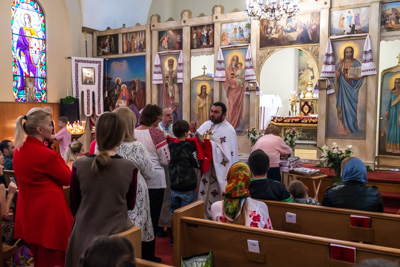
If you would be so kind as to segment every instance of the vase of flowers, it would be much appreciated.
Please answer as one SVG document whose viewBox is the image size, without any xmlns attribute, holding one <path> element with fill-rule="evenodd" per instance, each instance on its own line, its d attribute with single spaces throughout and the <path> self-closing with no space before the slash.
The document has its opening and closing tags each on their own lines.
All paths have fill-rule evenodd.
<svg viewBox="0 0 400 267">
<path fill-rule="evenodd" d="M 257 131 L 255 128 L 251 128 L 246 130 L 246 135 L 248 139 L 250 139 L 252 148 L 254 146 L 258 139 L 264 135 L 264 132 L 260 130 L 261 131 Z"/>
<path fill-rule="evenodd" d="M 297 140 L 299 135 L 300 135 L 300 131 L 298 129 L 292 128 L 287 128 L 284 132 L 284 141 L 292 150 L 292 158 L 294 155 L 295 141 Z"/>
<path fill-rule="evenodd" d="M 336 142 L 334 142 L 331 148 L 325 145 L 319 148 L 322 152 L 320 159 L 324 162 L 326 167 L 333 169 L 335 173 L 334 178 L 334 184 L 340 184 L 341 182 L 341 164 L 344 159 L 349 157 L 353 157 L 354 155 L 352 151 L 352 145 L 348 145 L 346 149 L 340 148 L 338 146 Z"/>
</svg>

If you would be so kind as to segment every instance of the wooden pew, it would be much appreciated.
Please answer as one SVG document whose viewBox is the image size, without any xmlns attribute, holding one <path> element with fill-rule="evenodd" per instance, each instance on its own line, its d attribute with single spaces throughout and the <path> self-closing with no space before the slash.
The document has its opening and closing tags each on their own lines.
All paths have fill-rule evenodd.
<svg viewBox="0 0 400 267">
<path fill-rule="evenodd" d="M 157 263 L 153 262 L 138 258 L 135 259 L 136 263 L 136 267 L 171 267 L 173 266 L 163 264 L 161 263 Z"/>
<path fill-rule="evenodd" d="M 111 235 L 114 236 L 121 236 L 127 238 L 131 243 L 134 249 L 134 252 L 135 258 L 140 258 L 142 257 L 141 238 L 141 228 L 137 226 L 133 226 L 133 227 L 123 232 L 117 234 Z"/>
<path fill-rule="evenodd" d="M 264 201 L 267 205 L 274 230 L 278 230 L 336 239 L 361 242 L 382 246 L 396 248 L 400 248 L 400 216 L 386 213 L 369 212 L 356 210 L 344 209 L 302 204 L 273 201 Z M 350 215 L 366 216 L 371 218 L 371 228 L 352 227 L 350 224 Z M 286 223 L 286 212 L 296 213 L 296 223 Z"/>
<path fill-rule="evenodd" d="M 356 263 L 371 258 L 382 258 L 398 262 L 400 258 L 400 249 L 391 248 L 359 243 L 299 234 L 279 231 L 253 228 L 239 225 L 221 223 L 203 219 L 204 213 L 204 204 L 201 200 L 174 211 L 173 219 L 174 227 L 174 262 L 176 267 L 180 266 L 180 258 L 194 255 L 211 251 L 213 252 L 215 266 L 244 266 L 248 267 L 259 266 L 331 266 L 352 266 L 352 264 L 330 259 L 330 244 L 335 244 L 356 248 Z M 260 253 L 248 252 L 247 239 L 255 240 L 259 242 Z"/>
<path fill-rule="evenodd" d="M 3 243 L 1 244 L 0 255 L 0 266 L 3 266 L 5 260 L 8 260 L 14 257 L 18 250 L 18 246 L 15 244 L 11 246 Z M 2 235 L 2 225 L 1 221 L 2 217 L 0 215 L 0 238 Z M 1 206 L 0 209 L 1 211 Z"/>
</svg>

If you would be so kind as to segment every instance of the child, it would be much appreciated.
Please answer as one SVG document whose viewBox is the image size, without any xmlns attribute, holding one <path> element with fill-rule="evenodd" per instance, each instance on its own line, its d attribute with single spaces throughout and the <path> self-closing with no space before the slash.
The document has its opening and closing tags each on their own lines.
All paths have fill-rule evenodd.
<svg viewBox="0 0 400 267">
<path fill-rule="evenodd" d="M 69 145 L 63 157 L 65 161 L 72 171 L 72 165 L 75 160 L 80 157 L 85 156 L 84 148 L 82 143 L 76 140 Z"/>
<path fill-rule="evenodd" d="M 82 260 L 82 266 L 85 267 L 106 266 L 125 267 L 132 267 L 136 266 L 135 262 L 134 253 L 134 249 L 132 245 L 129 240 L 124 237 L 117 236 L 117 237 L 105 237 L 99 237 L 86 251 Z"/>
<path fill-rule="evenodd" d="M 171 159 L 168 168 L 170 180 L 171 192 L 171 217 L 174 211 L 174 210 L 191 203 L 195 201 L 195 190 L 197 186 L 197 177 L 194 168 L 199 168 L 196 149 L 193 145 L 185 141 L 189 133 L 189 123 L 183 120 L 179 120 L 174 123 L 173 132 L 177 139 L 169 143 Z M 173 245 L 173 236 L 171 236 L 170 244 Z"/>
<path fill-rule="evenodd" d="M 290 183 L 288 190 L 291 195 L 292 195 L 294 204 L 295 203 L 307 204 L 316 205 L 320 205 L 320 203 L 316 200 L 314 198 L 308 197 L 308 189 L 304 184 L 304 183 L 298 180 L 295 180 Z"/>
<path fill-rule="evenodd" d="M 59 140 L 60 155 L 63 156 L 64 156 L 65 152 L 68 148 L 71 142 L 71 134 L 66 128 L 67 122 L 68 124 L 68 118 L 65 116 L 61 116 L 63 117 L 59 117 L 58 121 L 58 125 L 60 129 L 60 130 L 57 134 L 53 135 L 52 134 L 52 138 L 57 140 L 58 142 Z"/>
<path fill-rule="evenodd" d="M 238 69 L 235 71 L 235 75 L 234 78 L 235 76 L 234 80 L 240 85 L 241 88 L 243 85 L 243 84 L 245 77 L 245 70 L 243 68 L 243 64 L 240 62 L 238 62 L 237 65 Z"/>
</svg>

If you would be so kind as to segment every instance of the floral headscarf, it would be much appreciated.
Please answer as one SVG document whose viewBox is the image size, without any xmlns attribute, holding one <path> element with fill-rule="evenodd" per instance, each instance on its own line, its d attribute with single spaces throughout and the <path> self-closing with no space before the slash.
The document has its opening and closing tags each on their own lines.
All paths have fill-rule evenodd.
<svg viewBox="0 0 400 267">
<path fill-rule="evenodd" d="M 342 178 L 342 183 L 343 183 L 350 181 L 356 181 L 361 182 L 364 184 L 368 183 L 367 182 L 367 172 L 366 167 L 361 160 L 357 158 L 354 158 L 348 161 L 343 169 Z"/>
<path fill-rule="evenodd" d="M 247 164 L 243 162 L 237 162 L 232 165 L 229 170 L 227 176 L 227 184 L 225 190 L 225 197 L 223 203 L 223 212 L 225 216 L 228 220 L 233 221 L 240 215 L 241 208 L 244 202 L 245 198 L 250 196 L 250 193 L 248 189 L 251 181 L 251 173 L 249 168 Z"/>
</svg>

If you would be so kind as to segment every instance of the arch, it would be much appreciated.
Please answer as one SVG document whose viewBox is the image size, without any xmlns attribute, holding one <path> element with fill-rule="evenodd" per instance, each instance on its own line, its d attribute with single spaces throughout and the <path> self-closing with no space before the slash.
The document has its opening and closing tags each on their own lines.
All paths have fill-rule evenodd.
<svg viewBox="0 0 400 267">
<path fill-rule="evenodd" d="M 11 20 L 12 42 L 12 51 L 13 59 L 12 63 L 13 81 L 13 93 L 14 101 L 19 102 L 47 102 L 47 91 L 46 42 L 46 30 L 45 15 L 42 7 L 37 1 L 31 0 L 14 0 L 11 6 Z"/>
<path fill-rule="evenodd" d="M 280 48 L 274 48 L 259 50 L 258 61 L 258 69 L 257 67 L 258 72 L 257 75 L 259 79 L 259 77 L 263 66 L 270 56 L 279 51 L 286 48 L 296 48 L 303 51 L 307 56 L 309 56 L 314 59 L 318 67 L 319 65 L 319 44 L 314 44 L 316 45 L 298 46 L 287 46 Z"/>
</svg>

